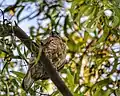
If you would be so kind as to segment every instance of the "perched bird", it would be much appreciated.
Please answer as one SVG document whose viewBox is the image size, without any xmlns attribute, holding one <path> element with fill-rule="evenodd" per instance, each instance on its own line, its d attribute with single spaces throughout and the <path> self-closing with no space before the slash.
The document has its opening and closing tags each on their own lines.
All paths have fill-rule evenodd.
<svg viewBox="0 0 120 96">
<path fill-rule="evenodd" d="M 57 35 L 52 35 L 50 36 L 46 39 L 44 41 L 43 40 L 41 45 L 42 51 L 40 52 L 44 52 L 47 57 L 51 62 L 58 72 L 62 67 L 63 69 L 64 63 L 65 65 L 66 50 L 66 46 L 62 39 Z M 27 73 L 24 78 L 22 84 L 23 89 L 26 91 L 28 91 L 30 87 L 31 87 L 35 80 L 36 81 L 40 79 L 43 80 L 49 79 L 49 76 L 45 70 L 44 66 L 41 62 L 41 64 L 34 64 L 35 62 L 35 57 L 32 57 L 29 64 L 28 65 L 28 69 Z"/>
</svg>

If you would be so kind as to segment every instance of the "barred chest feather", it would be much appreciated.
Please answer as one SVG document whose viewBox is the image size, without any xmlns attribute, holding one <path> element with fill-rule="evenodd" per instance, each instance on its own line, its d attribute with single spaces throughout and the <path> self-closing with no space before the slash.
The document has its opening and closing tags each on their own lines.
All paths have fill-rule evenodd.
<svg viewBox="0 0 120 96">
<path fill-rule="evenodd" d="M 48 38 L 43 42 L 43 48 L 42 50 L 51 62 L 56 69 L 59 70 L 64 66 L 64 63 L 66 55 L 66 45 L 65 45 L 60 37 L 52 37 L 52 36 Z M 48 79 L 49 77 L 42 64 L 35 64 L 37 65 L 33 65 L 30 69 L 31 73 L 31 77 L 35 79 L 36 80 L 40 79 L 43 80 Z"/>
</svg>

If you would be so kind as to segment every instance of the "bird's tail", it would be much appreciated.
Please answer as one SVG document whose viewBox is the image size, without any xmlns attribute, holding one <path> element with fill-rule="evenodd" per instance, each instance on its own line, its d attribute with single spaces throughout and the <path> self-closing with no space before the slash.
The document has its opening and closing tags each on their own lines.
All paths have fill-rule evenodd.
<svg viewBox="0 0 120 96">
<path fill-rule="evenodd" d="M 34 82 L 34 79 L 31 78 L 31 74 L 30 71 L 28 71 L 22 82 L 22 88 L 27 92 Z"/>
</svg>

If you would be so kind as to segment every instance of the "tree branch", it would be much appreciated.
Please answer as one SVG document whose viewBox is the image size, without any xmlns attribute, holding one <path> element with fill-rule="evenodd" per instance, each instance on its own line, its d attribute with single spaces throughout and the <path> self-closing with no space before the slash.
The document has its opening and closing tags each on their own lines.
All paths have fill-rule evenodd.
<svg viewBox="0 0 120 96">
<path fill-rule="evenodd" d="M 50 61 L 45 55 L 46 54 L 42 53 L 39 61 L 40 62 L 44 64 L 46 71 L 55 85 L 56 85 L 58 89 L 63 95 L 64 96 L 74 96 L 72 94 L 67 87 L 60 77 L 55 68 L 54 69 Z M 18 26 L 14 26 L 16 27 L 13 27 L 14 33 L 27 47 L 30 51 L 37 52 L 39 52 L 39 50 L 36 46 L 36 43 L 35 43 L 31 40 L 30 39 L 26 33 Z"/>
</svg>

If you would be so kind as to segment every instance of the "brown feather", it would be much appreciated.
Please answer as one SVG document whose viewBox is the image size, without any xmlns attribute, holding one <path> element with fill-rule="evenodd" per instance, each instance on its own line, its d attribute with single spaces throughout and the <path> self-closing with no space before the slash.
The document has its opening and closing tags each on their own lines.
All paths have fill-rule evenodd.
<svg viewBox="0 0 120 96">
<path fill-rule="evenodd" d="M 66 46 L 65 44 L 60 37 L 56 36 L 51 36 L 49 37 L 45 40 L 43 41 L 42 48 L 43 48 L 42 50 L 50 61 L 52 62 L 53 66 L 54 67 L 59 71 L 60 69 L 64 67 L 65 60 L 66 54 Z M 31 87 L 34 82 L 35 81 L 41 79 L 41 80 L 45 80 L 49 78 L 49 77 L 46 71 L 45 70 L 44 66 L 41 64 L 43 63 L 39 64 L 34 64 L 34 62 L 33 62 L 29 64 L 29 67 L 26 75 L 23 80 L 22 85 L 24 89 L 24 90 L 28 91 L 30 87 Z"/>
</svg>

